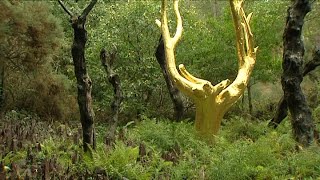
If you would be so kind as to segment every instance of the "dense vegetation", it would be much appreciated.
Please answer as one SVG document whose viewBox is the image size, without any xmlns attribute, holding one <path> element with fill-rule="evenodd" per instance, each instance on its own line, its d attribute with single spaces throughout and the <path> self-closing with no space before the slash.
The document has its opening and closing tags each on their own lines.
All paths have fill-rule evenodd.
<svg viewBox="0 0 320 180">
<path fill-rule="evenodd" d="M 115 144 L 111 146 L 107 146 L 104 141 L 105 133 L 107 131 L 106 124 L 98 124 L 97 129 L 98 138 L 97 149 L 92 155 L 84 154 L 80 144 L 81 129 L 79 125 L 42 122 L 34 116 L 30 116 L 12 111 L 3 120 L 6 125 L 1 127 L 1 135 L 2 167 L 6 169 L 7 175 L 25 177 L 39 178 L 43 177 L 70 178 L 118 179 L 122 178 L 133 179 L 280 179 L 303 178 L 315 178 L 320 176 L 319 165 L 320 161 L 318 144 L 301 151 L 297 148 L 290 132 L 290 123 L 285 122 L 276 130 L 267 129 L 266 123 L 249 121 L 239 117 L 230 118 L 222 129 L 221 134 L 216 140 L 215 145 L 208 145 L 197 137 L 190 122 L 173 122 L 163 119 L 151 119 L 144 117 L 138 122 L 131 122 L 119 128 Z M 36 135 L 30 134 L 37 131 Z"/>
<path fill-rule="evenodd" d="M 29 177 L 33 179 L 48 178 L 121 179 L 303 179 L 320 177 L 320 164 L 319 147 L 316 142 L 307 148 L 297 145 L 292 137 L 292 128 L 288 116 L 277 129 L 268 128 L 268 122 L 274 115 L 277 104 L 283 93 L 280 84 L 282 56 L 282 36 L 285 25 L 286 12 L 291 1 L 272 0 L 266 1 L 247 1 L 244 8 L 249 12 L 254 12 L 251 26 L 255 41 L 255 45 L 259 46 L 256 65 L 246 92 L 224 117 L 221 130 L 212 145 L 201 140 L 193 128 L 195 106 L 186 96 L 182 99 L 185 107 L 183 121 L 177 122 L 173 117 L 173 106 L 155 54 L 161 32 L 153 21 L 160 18 L 160 1 L 98 1 L 87 18 L 86 30 L 88 31 L 85 53 L 88 73 L 92 81 L 92 95 L 96 137 L 96 150 L 90 150 L 87 154 L 82 151 L 82 133 L 77 102 L 77 87 L 71 52 L 73 35 L 68 16 L 57 1 L 29 1 L 1 0 L 0 5 L 0 129 L 0 179 L 7 177 Z M 177 64 L 182 63 L 195 75 L 216 84 L 227 78 L 234 79 L 237 74 L 236 51 L 234 29 L 228 1 L 185 1 L 180 2 L 180 11 L 183 18 L 184 34 L 176 50 Z M 120 77 L 123 97 L 114 141 L 110 143 L 107 135 L 110 130 L 113 113 L 111 103 L 114 97 L 113 87 L 108 81 L 108 75 L 101 64 L 99 56 L 102 48 L 115 53 L 114 70 Z M 320 45 L 319 14 L 320 1 L 313 1 L 312 11 L 306 16 L 302 34 L 306 51 L 304 58 L 305 63 L 312 59 L 313 50 Z M 319 73 L 315 70 L 306 76 L 302 84 L 316 126 L 319 122 L 320 114 L 319 97 Z M 90 1 L 63 1 L 72 12 L 80 14 Z M 176 25 L 174 21 L 169 21 L 169 26 L 173 30 Z M 174 14 L 169 14 L 170 19 L 174 19 Z"/>
</svg>

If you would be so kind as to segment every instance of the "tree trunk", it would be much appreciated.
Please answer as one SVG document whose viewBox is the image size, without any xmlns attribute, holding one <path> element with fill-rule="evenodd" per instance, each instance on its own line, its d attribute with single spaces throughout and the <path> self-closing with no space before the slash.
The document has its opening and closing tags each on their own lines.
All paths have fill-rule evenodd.
<svg viewBox="0 0 320 180">
<path fill-rule="evenodd" d="M 196 109 L 195 126 L 196 130 L 200 133 L 200 135 L 208 140 L 213 139 L 212 136 L 217 134 L 220 128 L 221 124 L 221 122 L 226 111 L 223 106 L 222 108 L 216 101 L 216 97 L 214 95 L 202 100 L 200 101 L 202 102 L 196 102 Z"/>
<path fill-rule="evenodd" d="M 287 102 L 284 98 L 283 96 L 282 96 L 278 104 L 278 105 L 275 115 L 272 120 L 268 123 L 268 126 L 271 127 L 276 128 L 288 114 L 288 107 Z"/>
<path fill-rule="evenodd" d="M 75 74 L 77 80 L 78 96 L 78 102 L 80 113 L 80 117 L 83 130 L 83 142 L 84 150 L 87 151 L 89 145 L 95 148 L 94 125 L 93 126 L 94 114 L 92 108 L 92 98 L 91 96 L 92 82 L 87 72 L 86 68 L 86 64 L 84 54 L 85 50 L 85 46 L 87 39 L 87 33 L 84 27 L 85 21 L 78 19 L 71 24 L 74 30 L 74 41 L 72 47 L 72 54 L 74 66 Z"/>
<path fill-rule="evenodd" d="M 272 120 L 269 122 L 268 126 L 270 127 L 277 128 L 277 127 L 283 120 L 288 115 L 287 110 L 288 112 L 288 107 L 287 103 L 284 99 L 284 97 L 282 97 L 279 102 L 278 105 L 276 113 Z M 304 67 L 303 72 L 303 76 L 305 76 L 315 69 L 320 65 L 320 47 L 316 47 L 313 53 L 313 57 L 312 60 L 307 63 Z"/>
<path fill-rule="evenodd" d="M 159 41 L 156 51 L 155 55 L 158 62 L 161 68 L 169 93 L 174 106 L 174 116 L 175 120 L 181 120 L 183 116 L 184 112 L 184 106 L 181 92 L 175 87 L 168 74 L 168 72 L 166 66 L 165 53 L 164 49 L 164 45 L 162 36 L 161 34 Z"/>
<path fill-rule="evenodd" d="M 108 81 L 112 84 L 114 91 L 114 98 L 111 104 L 112 114 L 112 119 L 110 131 L 107 133 L 106 142 L 107 145 L 111 145 L 115 140 L 115 136 L 116 128 L 118 123 L 118 119 L 120 108 L 121 103 L 123 99 L 123 95 L 122 95 L 120 79 L 118 75 L 118 74 L 113 71 L 112 66 L 116 56 L 116 52 L 114 52 L 107 54 L 106 50 L 102 49 L 100 53 L 100 57 L 102 65 L 104 68 L 108 76 Z"/>
<path fill-rule="evenodd" d="M 4 63 L 2 60 L 0 63 L 0 115 L 2 112 L 3 108 L 5 104 L 5 99 L 4 88 L 5 74 L 5 70 Z"/>
<path fill-rule="evenodd" d="M 86 18 L 89 13 L 97 2 L 97 0 L 92 0 L 89 5 L 85 8 L 80 16 L 76 16 L 71 13 L 62 2 L 63 1 L 59 0 L 59 3 L 65 11 L 65 12 L 69 14 L 71 19 L 70 20 L 72 27 L 74 31 L 74 36 L 72 48 L 72 55 L 74 66 L 75 75 L 77 80 L 78 98 L 77 97 L 79 107 L 81 124 L 82 124 L 83 138 L 83 147 L 85 152 L 86 152 L 91 148 L 95 149 L 96 146 L 94 128 L 94 113 L 92 107 L 92 99 L 91 94 L 92 86 L 92 82 L 89 76 L 86 68 L 85 51 L 85 47 L 87 40 L 87 32 L 85 28 Z"/>
<path fill-rule="evenodd" d="M 250 118 L 252 119 L 253 115 L 253 110 L 252 99 L 251 88 L 252 84 L 250 84 L 250 81 L 247 87 L 248 95 L 248 105 Z"/>
<path fill-rule="evenodd" d="M 300 86 L 303 78 L 303 66 L 304 46 L 303 42 L 301 38 L 302 28 L 304 22 L 304 18 L 307 13 L 311 10 L 311 5 L 309 0 L 295 0 L 292 5 L 288 10 L 286 25 L 283 37 L 283 43 L 284 47 L 283 56 L 283 61 L 282 65 L 283 69 L 283 74 L 281 80 L 282 86 L 284 93 L 284 98 L 287 103 L 290 113 L 292 117 L 291 123 L 293 128 L 293 133 L 295 140 L 299 143 L 304 146 L 309 146 L 313 141 L 313 136 L 314 126 L 310 110 L 308 106 L 304 95 Z"/>
</svg>

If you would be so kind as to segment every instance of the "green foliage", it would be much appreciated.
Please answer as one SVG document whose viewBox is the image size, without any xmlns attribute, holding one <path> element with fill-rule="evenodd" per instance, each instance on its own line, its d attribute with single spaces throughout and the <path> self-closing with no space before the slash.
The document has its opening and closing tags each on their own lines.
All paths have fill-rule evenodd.
<svg viewBox="0 0 320 180">
<path fill-rule="evenodd" d="M 182 11 L 184 27 L 184 32 L 182 40 L 180 44 L 177 48 L 177 61 L 186 65 L 187 69 L 195 75 L 208 80 L 215 84 L 228 78 L 232 79 L 236 77 L 237 69 L 237 63 L 234 38 L 235 36 L 230 12 L 227 6 L 223 6 L 224 14 L 218 18 L 207 18 L 205 19 L 201 18 L 201 13 L 192 7 L 186 11 Z"/>
<path fill-rule="evenodd" d="M 0 160 L 12 173 L 12 162 L 16 163 L 24 170 L 36 167 L 40 171 L 44 163 L 49 161 L 53 168 L 51 175 L 71 179 L 83 177 L 97 179 L 99 174 L 112 179 L 301 179 L 310 179 L 320 177 L 318 145 L 298 151 L 290 131 L 290 123 L 287 119 L 275 130 L 269 129 L 261 116 L 256 120 L 249 120 L 230 113 L 214 143 L 209 145 L 199 139 L 190 120 L 177 123 L 158 117 L 170 115 L 171 104 L 161 72 L 154 55 L 160 32 L 154 22 L 159 17 L 160 1 L 99 1 L 88 17 L 88 42 L 86 51 L 89 73 L 93 81 L 93 95 L 96 113 L 102 118 L 107 118 L 110 101 L 113 97 L 112 87 L 107 81 L 106 74 L 100 64 L 99 57 L 100 49 L 104 47 L 110 52 L 116 47 L 117 55 L 115 69 L 120 76 L 125 97 L 122 109 L 129 123 L 116 133 L 116 142 L 111 146 L 105 146 L 104 141 L 106 125 L 96 124 L 97 140 L 97 150 L 90 155 L 83 153 L 80 142 L 81 128 L 58 124 L 47 124 L 39 119 L 73 119 L 77 110 L 75 95 L 74 76 L 70 50 L 72 39 L 72 33 L 67 15 L 56 2 L 50 2 L 54 10 L 46 2 L 26 1 L 14 2 L 5 0 L 0 2 L 0 28 L 1 66 L 5 61 L 5 78 L 6 109 L 10 110 L 0 122 Z M 181 13 L 183 17 L 184 31 L 183 37 L 177 50 L 177 63 L 184 63 L 189 71 L 196 76 L 209 80 L 214 84 L 227 78 L 234 79 L 237 69 L 234 29 L 227 3 L 219 3 L 219 10 L 214 17 L 209 16 L 210 10 L 207 2 L 181 2 Z M 257 62 L 253 76 L 253 81 L 258 87 L 252 89 L 255 107 L 258 115 L 266 113 L 272 98 L 277 100 L 279 94 L 275 87 L 255 82 L 266 81 L 272 82 L 279 77 L 281 61 L 281 39 L 287 2 L 270 1 L 247 1 L 246 12 L 253 11 L 252 28 L 256 44 L 259 48 Z M 311 16 L 305 36 L 309 44 L 315 42 L 311 37 L 317 37 L 316 16 Z M 72 11 L 79 12 L 87 5 L 88 1 L 65 1 Z M 170 20 L 171 32 L 175 26 L 174 17 L 171 13 Z M 314 119 L 319 119 L 319 107 L 314 110 Z M 141 122 L 134 121 L 139 114 Z M 239 105 L 238 115 L 242 113 Z M 64 20 L 59 22 L 56 17 Z M 18 142 L 17 148 L 13 142 Z M 272 96 L 267 95 L 267 90 Z"/>
<path fill-rule="evenodd" d="M 139 147 L 133 147 L 127 146 L 122 142 L 119 141 L 115 143 L 113 150 L 112 148 L 112 153 L 102 145 L 96 149 L 98 150 L 93 154 L 93 158 L 87 157 L 85 159 L 85 164 L 89 169 L 89 170 L 93 171 L 97 168 L 101 168 L 105 170 L 111 178 L 118 178 L 141 179 L 150 179 L 150 174 L 146 170 L 137 160 L 139 153 Z"/>
<path fill-rule="evenodd" d="M 100 176 L 115 179 L 204 179 L 282 179 L 315 178 L 319 176 L 319 166 L 320 159 L 318 145 L 314 145 L 309 148 L 298 150 L 289 130 L 290 124 L 287 120 L 279 126 L 277 130 L 268 129 L 265 123 L 254 122 L 235 117 L 224 125 L 220 134 L 216 139 L 215 143 L 211 145 L 199 140 L 191 124 L 186 122 L 174 123 L 167 120 L 150 119 L 144 116 L 144 120 L 133 125 L 124 127 L 124 135 L 117 134 L 117 141 L 111 146 L 105 146 L 102 138 L 98 138 L 97 149 L 91 155 L 82 153 L 81 144 L 75 143 L 74 138 L 77 133 L 78 129 L 71 126 L 61 125 L 57 123 L 48 125 L 41 123 L 35 124 L 33 131 L 38 132 L 37 140 L 40 144 L 41 148 L 36 144 L 25 145 L 20 149 L 4 154 L 0 151 L 0 160 L 7 168 L 11 168 L 11 161 L 24 168 L 29 168 L 48 161 L 57 169 L 51 172 L 58 177 L 87 177 L 96 178 Z M 8 113 L 8 118 L 25 118 L 22 114 L 18 112 Z M 106 127 L 97 125 L 99 130 L 97 136 L 104 136 Z M 25 165 L 27 159 L 33 157 L 32 164 Z M 27 150 L 29 146 L 33 149 L 31 155 Z M 40 129 L 44 127 L 50 127 L 45 131 Z M 234 132 L 234 136 L 229 136 L 230 132 Z M 2 123 L 1 128 L 8 126 Z M 7 123 L 12 124 L 15 120 Z"/>
<path fill-rule="evenodd" d="M 288 1 L 281 1 L 271 0 L 269 1 L 256 1 L 248 4 L 247 8 L 247 12 L 253 12 L 252 25 L 252 31 L 254 35 L 256 46 L 259 47 L 257 55 L 257 61 L 253 75 L 254 80 L 261 81 L 265 81 L 272 82 L 279 78 L 281 72 L 282 54 L 282 36 L 285 24 L 286 10 L 287 5 L 289 4 Z"/>
<path fill-rule="evenodd" d="M 293 155 L 289 160 L 290 164 L 290 170 L 293 174 L 294 177 L 303 178 L 309 177 L 312 178 L 316 178 L 320 176 L 320 170 L 319 166 L 315 166 L 315 164 L 319 164 L 320 162 L 320 158 L 318 155 L 318 153 L 320 149 L 318 145 L 311 147 L 308 149 L 298 154 Z"/>
<path fill-rule="evenodd" d="M 110 102 L 113 97 L 112 87 L 107 81 L 106 74 L 100 64 L 99 53 L 102 47 L 109 51 L 116 49 L 117 53 L 115 68 L 120 77 L 125 99 L 122 104 L 122 111 L 128 116 L 136 116 L 142 114 L 149 116 L 168 116 L 172 110 L 172 104 L 168 95 L 166 86 L 159 67 L 154 56 L 155 49 L 159 38 L 160 32 L 153 20 L 160 18 L 160 2 L 154 1 L 99 1 L 88 17 L 88 22 L 86 27 L 88 31 L 88 42 L 86 51 L 89 73 L 93 81 L 93 93 L 96 114 L 98 115 L 97 119 L 105 119 L 109 111 Z M 204 2 L 180 2 L 180 9 L 183 19 L 184 30 L 182 39 L 177 48 L 177 64 L 183 63 L 190 72 L 196 76 L 206 79 L 215 84 L 227 78 L 233 80 L 236 76 L 238 67 L 236 53 L 234 28 L 228 2 Z M 280 75 L 281 63 L 281 44 L 285 13 L 285 7 L 289 2 L 269 1 L 246 1 L 246 13 L 253 12 L 252 29 L 256 44 L 259 48 L 256 67 L 253 73 L 252 84 L 262 81 L 269 81 L 273 83 Z M 70 64 L 71 58 L 70 53 L 64 59 L 60 67 L 62 72 L 70 78 L 73 77 L 73 70 Z M 55 13 L 64 20 L 65 31 L 69 42 L 66 44 L 71 44 L 72 36 L 66 15 L 56 2 L 56 8 L 62 10 Z M 88 2 L 81 0 L 79 1 L 65 1 L 69 8 L 74 12 L 78 12 L 86 6 Z M 172 35 L 175 28 L 175 18 L 172 12 L 169 16 L 169 22 Z M 208 4 L 214 6 L 216 13 L 212 14 L 208 9 Z"/>
<path fill-rule="evenodd" d="M 232 142 L 240 139 L 241 140 L 255 141 L 257 140 L 268 132 L 267 125 L 268 124 L 256 121 L 249 121 L 243 118 L 239 117 L 233 117 L 233 118 L 225 123 L 226 129 L 227 130 L 223 131 L 223 136 L 228 139 L 228 141 Z"/>
<path fill-rule="evenodd" d="M 5 110 L 18 109 L 23 109 L 37 114 L 42 118 L 52 118 L 58 120 L 68 120 L 74 117 L 75 113 L 77 113 L 75 99 L 68 80 L 65 76 L 57 74 L 54 69 L 55 60 L 59 54 L 59 49 L 63 41 L 64 34 L 58 20 L 50 12 L 50 6 L 44 2 L 19 2 L 13 3 L 6 0 L 0 2 L 0 7 L 6 11 L 0 11 L 0 28 L 4 34 L 0 38 L 1 42 L 1 60 L 0 65 L 5 71 L 4 81 L 5 105 Z"/>
<path fill-rule="evenodd" d="M 38 114 L 41 118 L 45 119 L 68 120 L 72 119 L 78 115 L 76 96 L 69 93 L 73 91 L 71 88 L 72 87 L 68 79 L 64 76 L 46 72 L 38 71 L 34 78 L 27 84 L 20 84 L 20 86 L 15 88 L 14 94 L 13 94 L 16 99 L 15 104 L 15 108 L 27 110 L 27 111 Z M 30 89 L 26 92 L 25 89 Z"/>
<path fill-rule="evenodd" d="M 26 2 L 14 3 L 12 4 L 6 0 L 0 2 L 1 9 L 5 9 L 5 11 L 1 11 L 0 15 L 1 27 L 3 33 L 1 37 L 1 50 L 2 48 L 1 55 L 8 66 L 11 67 L 26 71 L 31 71 L 52 61 L 53 56 L 57 54 L 63 34 L 61 26 L 60 27 L 57 20 L 50 12 L 50 8 L 46 3 L 40 2 Z"/>
<path fill-rule="evenodd" d="M 101 48 L 106 48 L 107 52 L 112 51 L 116 49 L 117 54 L 114 66 L 115 71 L 119 74 L 122 88 L 125 99 L 122 104 L 123 111 L 133 115 L 141 114 L 147 111 L 156 111 L 145 107 L 149 105 L 154 108 L 153 105 L 163 93 L 159 92 L 166 87 L 158 64 L 154 56 L 155 48 L 160 34 L 157 27 L 154 22 L 155 19 L 158 15 L 160 4 L 154 1 L 134 1 L 130 2 L 120 1 L 99 1 L 88 18 L 87 31 L 88 29 L 88 41 L 86 55 L 88 61 L 89 73 L 93 81 L 93 92 L 94 99 L 97 104 L 96 111 L 109 111 L 110 102 L 113 97 L 113 92 L 112 87 L 107 80 L 107 75 L 102 67 L 99 59 L 99 55 Z"/>
</svg>

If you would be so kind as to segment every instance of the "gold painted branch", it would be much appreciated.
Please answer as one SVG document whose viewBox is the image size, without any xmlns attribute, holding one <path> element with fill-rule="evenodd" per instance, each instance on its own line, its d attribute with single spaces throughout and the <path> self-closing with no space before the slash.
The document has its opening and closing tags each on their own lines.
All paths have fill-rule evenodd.
<svg viewBox="0 0 320 180">
<path fill-rule="evenodd" d="M 255 64 L 257 48 L 254 48 L 253 43 L 253 35 L 251 31 L 250 25 L 250 21 L 252 16 L 251 12 L 247 17 L 243 8 L 243 0 L 230 0 L 231 11 L 233 16 L 236 34 L 236 38 L 238 55 L 238 60 L 239 68 L 238 73 L 236 78 L 230 86 L 221 92 L 219 96 L 221 102 L 222 100 L 226 109 L 230 108 L 238 99 L 243 93 L 248 84 L 250 77 L 252 71 Z"/>
<path fill-rule="evenodd" d="M 214 86 L 209 81 L 198 78 L 189 73 L 183 65 L 179 65 L 179 69 L 177 69 L 175 61 L 175 48 L 183 33 L 182 20 L 178 7 L 179 0 L 173 0 L 174 11 L 176 16 L 177 25 L 174 37 L 170 36 L 167 17 L 167 12 L 168 0 L 162 0 L 161 13 L 161 21 L 156 20 L 156 24 L 160 27 L 164 42 L 165 50 L 165 56 L 167 63 L 167 67 L 170 77 L 177 88 L 191 98 L 195 102 L 196 108 L 196 115 L 195 126 L 201 135 L 205 136 L 209 136 L 217 134 L 224 114 L 239 98 L 243 93 L 247 85 L 255 63 L 257 48 L 253 48 L 253 35 L 251 31 L 250 24 L 252 13 L 246 16 L 243 7 L 243 0 L 230 0 L 230 5 L 236 32 L 236 42 L 239 67 L 238 74 L 235 80 L 231 83 L 228 79 L 221 82 Z"/>
</svg>

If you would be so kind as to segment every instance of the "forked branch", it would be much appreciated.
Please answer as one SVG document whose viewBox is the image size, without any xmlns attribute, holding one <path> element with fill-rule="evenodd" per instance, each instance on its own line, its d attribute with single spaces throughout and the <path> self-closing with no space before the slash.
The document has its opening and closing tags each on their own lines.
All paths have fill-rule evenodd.
<svg viewBox="0 0 320 180">
<path fill-rule="evenodd" d="M 251 12 L 247 17 L 243 8 L 243 0 L 230 0 L 230 4 L 236 33 L 236 44 L 238 57 L 239 67 L 238 73 L 236 78 L 233 83 L 220 93 L 220 100 L 223 101 L 227 109 L 242 95 L 249 81 L 251 73 L 255 64 L 257 48 L 254 48 L 253 41 L 253 35 L 251 31 L 250 25 L 250 21 L 252 16 Z"/>
<path fill-rule="evenodd" d="M 176 31 L 176 32 L 172 40 L 174 45 L 175 47 L 176 45 L 180 39 L 182 35 L 183 28 L 182 23 L 182 19 L 180 14 L 178 5 L 179 1 L 180 0 L 175 0 L 174 3 L 174 10 L 176 17 L 177 24 Z"/>
<path fill-rule="evenodd" d="M 93 8 L 95 4 L 96 4 L 98 0 L 92 0 L 83 11 L 80 17 L 82 19 L 86 18 L 89 13 Z M 75 16 L 74 15 L 66 6 L 61 0 L 58 0 L 58 2 L 67 14 L 71 17 Z"/>
<path fill-rule="evenodd" d="M 236 33 L 236 41 L 238 57 L 239 67 L 238 75 L 234 82 L 230 85 L 230 81 L 226 80 L 214 86 L 209 81 L 194 77 L 185 68 L 183 64 L 179 65 L 179 72 L 176 67 L 174 51 L 176 46 L 182 35 L 183 28 L 182 25 L 182 19 L 178 7 L 179 0 L 174 0 L 173 4 L 176 17 L 177 25 L 175 34 L 173 38 L 170 35 L 168 25 L 167 12 L 168 0 L 162 0 L 161 15 L 161 22 L 157 20 L 156 23 L 161 29 L 166 51 L 166 55 L 168 70 L 173 80 L 180 90 L 184 92 L 192 98 L 196 100 L 200 98 L 207 97 L 211 94 L 217 95 L 219 103 L 223 103 L 227 106 L 226 110 L 230 106 L 240 97 L 248 83 L 251 72 L 255 63 L 256 54 L 257 48 L 254 48 L 253 43 L 253 35 L 251 31 L 250 24 L 252 13 L 250 13 L 247 17 L 243 9 L 243 0 L 230 0 L 231 9 L 233 17 Z"/>
<path fill-rule="evenodd" d="M 179 12 L 178 5 L 179 0 L 174 0 L 174 4 L 173 2 L 176 17 L 177 25 L 176 31 L 174 36 L 173 39 L 170 35 L 168 24 L 167 16 L 167 12 L 168 0 L 163 0 L 162 2 L 161 13 L 161 23 L 157 20 L 156 22 L 158 26 L 160 26 L 164 43 L 166 54 L 165 52 L 167 63 L 167 67 L 169 74 L 176 86 L 182 91 L 187 94 L 192 98 L 195 97 L 193 93 L 194 89 L 195 91 L 195 86 L 193 82 L 189 81 L 188 78 L 183 77 L 178 71 L 176 67 L 174 51 L 175 48 L 182 35 L 183 28 L 182 25 L 182 20 L 181 16 Z"/>
<path fill-rule="evenodd" d="M 88 6 L 84 9 L 81 15 L 81 18 L 86 18 L 90 11 L 92 10 L 94 6 L 97 2 L 97 0 L 92 0 Z"/>
<path fill-rule="evenodd" d="M 174 10 L 176 17 L 177 25 L 175 34 L 173 38 L 171 38 L 169 30 L 167 16 L 167 12 L 168 0 L 164 0 L 162 1 L 161 14 L 161 22 L 160 22 L 157 20 L 156 22 L 159 27 L 161 27 L 161 30 L 163 34 L 164 39 L 165 43 L 167 41 L 174 48 L 180 39 L 182 35 L 183 28 L 182 23 L 182 19 L 179 10 L 179 0 L 174 0 L 173 7 L 174 5 Z"/>
<path fill-rule="evenodd" d="M 204 136 L 211 137 L 218 132 L 223 117 L 225 113 L 231 106 L 243 93 L 247 86 L 251 72 L 255 63 L 256 53 L 257 48 L 253 48 L 253 36 L 249 25 L 252 14 L 246 16 L 242 6 L 243 4 L 243 0 L 230 0 L 231 8 L 235 26 L 236 34 L 236 39 L 239 67 L 238 74 L 235 80 L 230 85 L 230 80 L 225 80 L 214 86 L 209 81 L 194 77 L 185 68 L 183 64 L 179 65 L 179 71 L 177 68 L 175 62 L 175 48 L 182 35 L 182 21 L 178 7 L 178 0 L 173 0 L 174 11 L 176 16 L 177 26 L 175 34 L 173 38 L 170 35 L 167 17 L 167 0 L 162 0 L 161 15 L 161 21 L 156 21 L 157 25 L 161 28 L 162 35 L 164 40 L 165 56 L 170 77 L 179 90 L 183 92 L 194 101 L 196 108 L 195 128 Z"/>
<path fill-rule="evenodd" d="M 73 16 L 73 14 L 65 5 L 61 0 L 58 0 L 58 2 L 67 14 L 71 17 Z"/>
<path fill-rule="evenodd" d="M 174 50 L 182 35 L 183 30 L 182 21 L 178 6 L 179 0 L 174 0 L 173 4 L 176 17 L 177 24 L 176 31 L 174 37 L 171 37 L 168 26 L 167 13 L 167 7 L 168 3 L 167 0 L 162 0 L 161 17 L 161 22 L 157 20 L 156 22 L 159 27 L 161 27 L 161 30 L 164 41 L 166 52 L 167 67 L 169 74 L 172 78 L 176 86 L 183 92 L 196 101 L 211 94 L 213 88 L 212 84 L 208 81 L 197 78 L 192 75 L 185 69 L 184 65 L 179 65 L 179 71 L 178 71 L 175 63 L 175 59 Z"/>
</svg>

